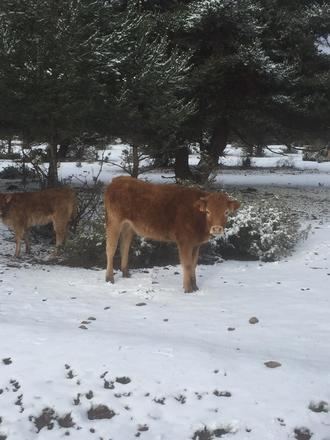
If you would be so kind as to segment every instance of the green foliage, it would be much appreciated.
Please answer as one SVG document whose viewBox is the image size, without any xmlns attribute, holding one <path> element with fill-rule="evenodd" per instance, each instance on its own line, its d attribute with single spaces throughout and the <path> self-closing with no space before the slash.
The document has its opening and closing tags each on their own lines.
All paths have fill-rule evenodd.
<svg viewBox="0 0 330 440">
<path fill-rule="evenodd" d="M 275 261 L 290 254 L 300 240 L 306 238 L 309 230 L 308 226 L 302 227 L 296 214 L 292 211 L 286 205 L 276 201 L 261 200 L 253 205 L 249 205 L 241 208 L 234 217 L 229 220 L 224 238 L 213 240 L 213 245 L 219 250 L 222 255 L 245 259 L 259 259 L 263 261 Z"/>
<path fill-rule="evenodd" d="M 111 71 L 102 60 L 101 35 L 106 31 L 109 8 L 106 2 L 63 0 L 55 2 L 51 0 L 5 0 L 1 3 L 0 24 L 0 93 L 2 97 L 0 105 L 0 125 L 11 126 L 29 142 L 41 141 L 60 142 L 64 137 L 76 135 L 84 128 L 93 127 L 107 120 L 109 110 L 105 97 L 112 78 Z"/>
<path fill-rule="evenodd" d="M 224 237 L 212 239 L 209 243 L 202 246 L 200 254 L 199 263 L 204 264 L 212 264 L 224 258 L 248 260 L 276 261 L 291 253 L 299 242 L 307 237 L 309 227 L 301 225 L 297 216 L 288 206 L 276 200 L 259 200 L 252 205 L 244 206 L 238 210 L 237 214 L 229 219 Z M 92 210 L 89 201 L 85 198 L 85 207 L 80 207 L 81 217 L 75 233 L 67 242 L 64 249 L 64 263 L 72 266 L 93 267 L 105 268 L 106 264 L 104 216 L 102 206 L 92 197 L 95 204 Z M 135 237 L 130 252 L 129 268 L 143 268 L 156 266 L 175 265 L 179 263 L 177 248 L 175 244 L 150 241 L 140 237 Z M 118 249 L 115 259 L 115 267 L 120 268 L 120 254 Z M 96 200 L 100 200 L 101 194 L 98 189 L 90 194 L 97 194 Z"/>
<path fill-rule="evenodd" d="M 3 179 L 9 179 L 7 180 L 16 179 L 22 179 L 25 172 L 25 178 L 29 178 L 28 177 L 32 179 L 36 177 L 36 176 L 33 170 L 26 168 L 25 167 L 25 171 L 24 171 L 22 166 L 20 165 L 9 165 L 1 170 L 0 173 L 0 178 Z"/>
<path fill-rule="evenodd" d="M 104 219 L 95 220 L 91 223 L 82 221 L 76 229 L 74 234 L 67 241 L 64 247 L 63 263 L 67 265 L 83 267 L 87 268 L 94 267 L 105 267 L 106 263 L 105 246 L 105 240 Z"/>
<path fill-rule="evenodd" d="M 159 33 L 159 21 L 157 15 L 147 12 L 140 11 L 131 0 L 127 9 L 116 16 L 113 29 L 108 41 L 117 75 L 115 120 L 120 136 L 131 144 L 148 147 L 156 147 L 156 150 L 171 148 L 178 143 L 178 134 L 182 125 L 195 111 L 194 101 L 186 99 L 186 77 L 190 68 L 189 60 L 190 56 L 181 52 L 176 48 L 170 45 L 167 36 Z"/>
<path fill-rule="evenodd" d="M 173 22 L 175 31 L 182 46 L 193 50 L 192 90 L 198 102 L 198 120 L 202 121 L 201 130 L 209 134 L 210 140 L 204 147 L 212 153 L 212 140 L 219 144 L 219 135 L 216 131 L 222 130 L 222 144 L 238 139 L 249 144 L 264 145 L 271 142 L 287 142 L 293 139 L 300 140 L 307 136 L 315 136 L 318 130 L 326 138 L 329 134 L 328 116 L 330 105 L 329 83 L 330 79 L 330 56 L 319 51 L 318 44 L 330 31 L 330 8 L 326 3 L 318 1 L 305 2 L 272 0 L 268 2 L 262 2 L 258 0 L 196 0 L 189 3 Z"/>
<path fill-rule="evenodd" d="M 103 213 L 100 213 L 92 219 L 87 220 L 84 218 L 80 220 L 74 234 L 64 243 L 63 264 L 71 266 L 76 266 L 88 268 L 93 267 L 105 268 L 106 264 L 106 254 L 105 221 Z M 142 268 L 172 264 L 178 264 L 178 257 L 175 245 L 171 244 L 147 241 L 142 238 L 135 237 L 132 244 L 130 252 L 130 260 L 129 264 L 130 268 Z M 119 245 L 114 262 L 116 268 L 120 267 Z"/>
<path fill-rule="evenodd" d="M 22 172 L 20 168 L 16 166 L 12 165 L 11 165 L 4 168 L 0 171 L 0 178 L 3 179 L 18 179 L 22 177 Z"/>
<path fill-rule="evenodd" d="M 228 141 L 239 140 L 247 145 L 299 141 L 310 143 L 314 138 L 329 139 L 330 77 L 330 54 L 320 50 L 320 44 L 327 44 L 330 31 L 330 8 L 327 2 L 319 0 L 268 0 L 150 0 L 142 1 L 128 0 L 106 1 L 82 0 L 2 0 L 0 8 L 0 132 L 9 138 L 14 134 L 21 135 L 26 145 L 40 141 L 49 143 L 49 170 L 56 170 L 56 146 L 69 139 L 69 146 L 75 145 L 75 140 L 85 136 L 90 144 L 91 134 L 120 136 L 130 144 L 149 154 L 173 158 L 180 147 L 199 141 L 205 157 L 210 156 L 214 165 Z"/>
<path fill-rule="evenodd" d="M 16 160 L 21 158 L 21 155 L 18 153 L 10 152 L 12 153 L 4 152 L 0 152 L 0 159 L 3 160 Z"/>
<path fill-rule="evenodd" d="M 92 187 L 86 186 L 77 192 L 78 204 L 78 210 L 77 215 L 73 223 L 73 228 L 74 232 L 66 241 L 63 248 L 63 263 L 71 266 L 92 267 L 104 267 L 105 263 L 105 230 L 104 226 L 105 222 L 102 199 L 103 195 L 103 190 L 102 185 L 96 182 Z"/>
</svg>

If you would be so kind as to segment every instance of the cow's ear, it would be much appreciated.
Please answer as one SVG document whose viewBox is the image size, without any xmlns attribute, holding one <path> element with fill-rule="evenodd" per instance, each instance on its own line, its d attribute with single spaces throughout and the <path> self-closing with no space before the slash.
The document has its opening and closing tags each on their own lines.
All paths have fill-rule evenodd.
<svg viewBox="0 0 330 440">
<path fill-rule="evenodd" d="M 9 203 L 12 199 L 13 198 L 12 194 L 6 194 L 4 198 L 6 203 Z"/>
<path fill-rule="evenodd" d="M 207 204 L 207 199 L 203 197 L 202 197 L 194 203 L 194 207 L 196 207 L 199 211 L 204 212 L 206 212 Z"/>
<path fill-rule="evenodd" d="M 236 200 L 229 200 L 228 203 L 228 210 L 229 208 L 230 212 L 235 212 L 238 208 L 239 210 L 240 204 L 241 203 Z"/>
</svg>

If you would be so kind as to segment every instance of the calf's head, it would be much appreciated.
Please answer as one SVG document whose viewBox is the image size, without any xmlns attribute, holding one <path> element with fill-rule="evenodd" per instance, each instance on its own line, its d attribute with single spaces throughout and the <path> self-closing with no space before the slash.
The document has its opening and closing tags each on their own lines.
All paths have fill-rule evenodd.
<svg viewBox="0 0 330 440">
<path fill-rule="evenodd" d="M 0 193 L 0 217 L 2 217 L 7 213 L 10 203 L 12 196 L 13 195 L 9 194 Z"/>
<path fill-rule="evenodd" d="M 206 196 L 199 199 L 195 204 L 196 208 L 201 212 L 205 213 L 207 225 L 210 235 L 214 235 L 214 236 L 223 234 L 225 225 L 226 225 L 228 215 L 234 212 L 240 207 L 240 203 L 236 200 L 232 199 L 225 193 L 211 193 Z"/>
</svg>

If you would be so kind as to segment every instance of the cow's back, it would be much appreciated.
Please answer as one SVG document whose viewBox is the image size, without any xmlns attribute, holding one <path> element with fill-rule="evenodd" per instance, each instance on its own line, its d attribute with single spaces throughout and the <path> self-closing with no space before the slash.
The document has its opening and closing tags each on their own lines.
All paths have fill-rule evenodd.
<svg viewBox="0 0 330 440">
<path fill-rule="evenodd" d="M 51 222 L 55 215 L 62 217 L 67 221 L 75 212 L 76 200 L 74 191 L 66 186 L 62 188 L 47 189 L 35 192 L 13 193 L 9 206 L 6 217 L 4 220 L 7 224 L 15 225 L 15 223 L 25 224 L 27 227 L 38 224 L 45 224 Z"/>
<path fill-rule="evenodd" d="M 146 183 L 140 180 L 134 178 L 122 176 L 114 179 L 107 189 L 105 195 L 105 204 L 107 216 L 109 221 L 128 222 L 138 234 L 152 239 L 159 240 L 177 241 L 178 237 L 185 235 L 189 233 L 195 238 L 200 233 L 204 226 L 200 224 L 202 220 L 202 216 L 194 207 L 194 202 L 206 193 L 197 189 L 186 188 L 171 184 L 156 184 Z"/>
<path fill-rule="evenodd" d="M 45 204 L 45 207 L 53 212 L 57 212 L 69 215 L 74 215 L 77 208 L 77 203 L 75 193 L 71 188 L 67 187 L 63 187 L 61 188 L 57 188 L 45 190 L 46 199 L 49 200 L 49 205 Z M 42 203 L 44 202 L 44 198 L 42 198 Z"/>
</svg>

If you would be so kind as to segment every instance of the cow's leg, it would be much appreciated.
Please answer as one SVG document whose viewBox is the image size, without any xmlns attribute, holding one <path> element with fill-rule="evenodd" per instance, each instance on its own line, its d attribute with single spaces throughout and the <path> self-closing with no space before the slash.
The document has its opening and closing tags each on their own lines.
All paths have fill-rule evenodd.
<svg viewBox="0 0 330 440">
<path fill-rule="evenodd" d="M 185 293 L 190 293 L 196 290 L 197 286 L 193 286 L 192 280 L 193 262 L 193 249 L 191 245 L 184 243 L 178 244 L 180 260 L 183 270 L 183 285 Z"/>
<path fill-rule="evenodd" d="M 121 264 L 121 269 L 123 277 L 129 277 L 130 275 L 128 269 L 128 259 L 130 246 L 134 235 L 134 231 L 129 224 L 126 224 L 122 229 L 120 238 L 120 242 Z"/>
<path fill-rule="evenodd" d="M 113 266 L 113 259 L 116 251 L 121 230 L 121 225 L 112 221 L 110 225 L 110 223 L 107 219 L 106 232 L 106 249 L 107 261 L 106 278 L 106 282 L 114 283 Z"/>
<path fill-rule="evenodd" d="M 16 228 L 14 232 L 15 232 L 15 239 L 16 243 L 15 256 L 17 259 L 20 255 L 21 249 L 21 240 L 24 238 L 25 232 L 24 228 Z"/>
<path fill-rule="evenodd" d="M 64 243 L 67 231 L 67 221 L 64 220 L 58 217 L 54 217 L 52 221 L 56 237 L 56 245 L 55 254 L 58 254 L 59 247 Z"/>
<path fill-rule="evenodd" d="M 198 261 L 199 252 L 200 246 L 197 246 L 193 248 L 193 256 L 192 254 L 193 260 L 192 279 L 192 286 L 194 291 L 198 290 L 198 287 L 196 283 L 196 268 Z"/>
<path fill-rule="evenodd" d="M 26 253 L 30 253 L 31 249 L 29 238 L 29 232 L 26 230 L 24 234 L 24 238 L 25 244 Z"/>
</svg>

